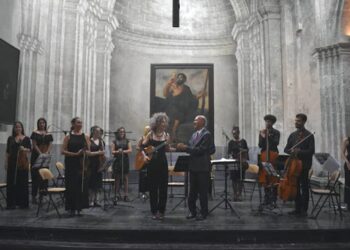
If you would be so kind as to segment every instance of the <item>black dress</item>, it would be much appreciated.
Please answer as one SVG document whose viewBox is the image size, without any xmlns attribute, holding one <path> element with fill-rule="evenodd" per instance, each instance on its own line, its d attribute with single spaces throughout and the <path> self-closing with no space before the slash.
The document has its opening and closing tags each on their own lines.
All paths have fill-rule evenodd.
<svg viewBox="0 0 350 250">
<path fill-rule="evenodd" d="M 98 155 L 96 156 L 90 156 L 89 159 L 89 181 L 88 188 L 92 190 L 97 191 L 102 188 L 102 172 L 98 172 L 101 163 L 100 160 L 100 156 Z M 103 141 L 99 140 L 99 144 L 97 146 L 94 141 L 94 140 L 91 139 L 90 151 L 92 152 L 103 151 L 104 149 L 104 145 Z"/>
<path fill-rule="evenodd" d="M 345 182 L 344 197 L 344 201 L 347 205 L 349 211 L 350 209 L 350 171 L 345 162 L 344 166 Z M 349 141 L 346 151 L 347 149 L 347 158 L 350 162 L 350 137 L 348 137 L 348 141 Z"/>
<path fill-rule="evenodd" d="M 65 199 L 65 206 L 66 210 L 80 210 L 88 207 L 88 193 L 86 173 L 84 171 L 84 188 L 82 191 L 82 168 L 83 156 L 77 157 L 65 156 L 65 184 L 66 188 Z M 86 144 L 85 134 L 77 135 L 70 133 L 67 147 L 67 151 L 76 153 L 80 150 L 85 148 Z M 87 169 L 87 166 L 84 167 Z"/>
<path fill-rule="evenodd" d="M 230 140 L 228 146 L 228 155 L 232 157 L 234 159 L 241 160 L 238 158 L 240 158 L 239 154 L 242 149 L 248 151 L 248 147 L 247 142 L 243 139 L 242 139 L 238 141 L 232 140 Z M 238 180 L 241 178 L 240 167 L 240 163 L 237 164 L 233 166 L 233 170 L 230 171 L 230 176 L 232 180 Z M 246 178 L 245 177 L 245 171 L 247 168 L 247 164 L 246 162 L 242 162 L 242 179 Z"/>
<path fill-rule="evenodd" d="M 148 173 L 148 183 L 150 199 L 150 205 L 152 214 L 160 213 L 164 213 L 166 209 L 167 196 L 168 184 L 168 164 L 166 156 L 166 152 L 165 147 L 161 147 L 157 152 L 153 154 L 152 158 L 148 165 L 147 169 Z M 151 138 L 147 146 L 151 145 L 156 147 L 166 141 L 156 141 Z"/>
<path fill-rule="evenodd" d="M 34 141 L 36 142 L 37 146 L 41 146 L 44 145 L 49 146 L 50 144 L 53 140 L 53 138 L 51 134 L 42 135 L 35 132 L 33 132 L 30 138 Z M 31 169 L 32 187 L 32 197 L 36 197 L 38 192 L 38 188 L 41 187 L 41 179 L 39 173 L 39 168 L 32 169 L 34 168 Z M 34 149 L 33 149 L 30 162 L 31 162 L 31 166 L 33 166 L 37 159 L 39 155 L 39 153 Z"/>
<path fill-rule="evenodd" d="M 7 146 L 6 151 L 9 156 L 8 160 L 7 181 L 7 208 L 15 208 L 16 205 L 22 208 L 28 208 L 29 204 L 28 174 L 29 169 L 23 169 L 18 167 L 16 172 L 16 167 L 18 151 L 20 146 L 22 146 L 26 148 L 31 149 L 31 143 L 29 137 L 24 137 L 21 142 L 16 142 L 15 137 L 10 136 L 7 141 Z"/>
<path fill-rule="evenodd" d="M 121 175 L 122 173 L 122 169 L 124 175 L 129 173 L 129 157 L 127 153 L 122 153 L 124 154 L 118 154 L 115 156 L 115 160 L 113 164 L 113 172 L 114 176 L 117 175 Z M 128 150 L 129 140 L 125 139 L 123 140 L 117 140 L 113 141 L 115 147 L 115 151 L 119 150 L 120 149 L 124 150 Z"/>
</svg>

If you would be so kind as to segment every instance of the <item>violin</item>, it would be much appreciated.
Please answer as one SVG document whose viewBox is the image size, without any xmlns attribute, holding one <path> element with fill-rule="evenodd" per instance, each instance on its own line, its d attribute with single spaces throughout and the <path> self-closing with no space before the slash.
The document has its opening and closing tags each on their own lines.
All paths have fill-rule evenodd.
<svg viewBox="0 0 350 250">
<path fill-rule="evenodd" d="M 23 140 L 21 140 L 20 143 L 17 155 L 17 159 L 16 166 L 18 169 L 25 170 L 29 170 L 29 161 L 28 156 L 26 151 L 22 150 L 20 150 L 21 145 L 22 147 Z"/>
</svg>

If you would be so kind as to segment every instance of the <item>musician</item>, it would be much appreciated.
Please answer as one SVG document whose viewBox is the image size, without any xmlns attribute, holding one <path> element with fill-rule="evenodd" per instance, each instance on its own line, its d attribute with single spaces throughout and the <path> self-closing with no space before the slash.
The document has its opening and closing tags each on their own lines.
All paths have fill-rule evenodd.
<svg viewBox="0 0 350 250">
<path fill-rule="evenodd" d="M 344 197 L 344 201 L 347 205 L 347 208 L 350 212 L 350 137 L 348 137 L 344 139 L 342 146 L 342 157 L 345 162 L 344 165 L 345 182 Z"/>
<path fill-rule="evenodd" d="M 249 159 L 248 152 L 249 151 L 247 143 L 245 139 L 240 139 L 240 131 L 238 126 L 233 126 L 232 131 L 233 139 L 229 141 L 228 146 L 228 155 L 232 157 L 232 159 L 236 159 L 239 163 L 239 167 L 234 169 L 230 171 L 230 176 L 232 181 L 233 193 L 233 201 L 242 201 L 241 195 L 243 187 L 243 183 L 242 181 L 245 177 L 245 171 L 248 167 L 247 159 Z M 242 169 L 242 174 L 241 172 Z"/>
<path fill-rule="evenodd" d="M 6 151 L 6 156 L 5 169 L 7 172 L 7 195 L 6 199 L 7 203 L 7 209 L 14 209 L 18 206 L 24 209 L 29 207 L 28 175 L 29 167 L 28 155 L 31 150 L 31 143 L 29 137 L 25 136 L 23 124 L 19 121 L 16 121 L 13 126 L 12 135 L 8 137 Z"/>
<path fill-rule="evenodd" d="M 291 134 L 288 138 L 287 144 L 284 150 L 285 153 L 290 154 L 294 154 L 298 159 L 302 161 L 302 170 L 301 174 L 298 179 L 297 194 L 295 200 L 295 210 L 288 213 L 291 215 L 295 215 L 304 217 L 307 216 L 308 205 L 309 201 L 309 183 L 308 174 L 312 164 L 312 157 L 315 151 L 315 142 L 314 137 L 309 131 L 305 129 L 305 124 L 307 120 L 307 116 L 301 113 L 296 115 L 295 122 L 295 126 L 297 130 Z M 309 135 L 309 137 L 303 141 L 302 140 Z M 301 143 L 297 145 L 300 141 Z M 293 146 L 298 145 L 295 147 Z"/>
<path fill-rule="evenodd" d="M 39 118 L 37 121 L 37 129 L 31 133 L 31 137 L 33 148 L 30 161 L 32 167 L 34 165 L 40 154 L 50 154 L 52 146 L 53 137 L 47 130 L 47 122 L 45 118 Z M 38 193 L 38 189 L 47 188 L 47 181 L 43 182 L 38 171 L 41 168 L 31 168 L 32 188 L 32 203 L 35 204 L 38 202 L 36 197 Z"/>
<path fill-rule="evenodd" d="M 87 182 L 86 173 L 87 175 L 87 158 L 90 152 L 90 138 L 82 132 L 82 120 L 78 117 L 76 117 L 71 120 L 71 130 L 68 135 L 64 137 L 62 149 L 62 153 L 65 157 L 65 185 L 66 189 L 65 196 L 65 209 L 70 212 L 69 216 L 81 216 L 81 211 L 89 206 Z"/>
<path fill-rule="evenodd" d="M 165 113 L 154 113 L 150 120 L 150 125 L 151 131 L 147 135 L 143 141 L 142 146 L 144 148 L 150 146 L 156 147 L 159 146 L 160 148 L 155 152 L 153 154 L 151 158 L 145 155 L 145 159 L 148 164 L 147 169 L 148 182 L 150 201 L 150 206 L 153 220 L 163 220 L 166 207 L 167 200 L 168 178 L 168 164 L 166 154 L 166 152 L 171 150 L 169 145 L 170 137 L 166 131 L 168 126 L 169 118 Z"/>
<path fill-rule="evenodd" d="M 260 130 L 259 135 L 259 144 L 258 144 L 261 150 L 261 154 L 266 153 L 267 155 L 267 142 L 269 147 L 269 152 L 275 152 L 277 156 L 279 152 L 278 147 L 280 139 L 280 132 L 272 126 L 276 123 L 277 119 L 274 115 L 268 114 L 269 115 L 265 115 L 264 119 L 265 123 L 265 129 Z M 273 186 L 271 187 L 265 187 L 264 192 L 265 192 L 264 199 L 264 204 L 266 205 L 271 203 L 272 201 L 272 204 L 276 204 L 277 198 L 277 186 Z M 275 163 L 270 158 L 270 162 L 273 166 Z"/>
<path fill-rule="evenodd" d="M 141 194 L 141 198 L 144 199 L 147 197 L 146 194 L 147 190 L 148 192 L 147 169 L 147 164 L 145 164 L 141 170 L 139 172 L 139 193 Z M 139 140 L 136 147 L 136 149 L 139 153 L 143 149 L 142 144 L 148 134 L 151 130 L 150 126 L 148 125 L 144 127 L 144 131 L 143 135 Z"/>
<path fill-rule="evenodd" d="M 215 148 L 212 136 L 210 132 L 206 129 L 207 121 L 205 116 L 200 115 L 195 117 L 194 122 L 194 129 L 196 130 L 193 134 L 189 142 L 189 146 L 181 143 L 177 145 L 177 150 L 184 151 L 190 154 L 189 166 L 190 178 L 190 190 L 189 195 L 188 202 L 190 213 L 186 218 L 191 219 L 195 218 L 198 220 L 205 220 L 208 214 L 208 197 L 209 173 L 211 166 L 211 154 L 215 154 Z M 199 195 L 200 204 L 201 208 L 200 215 L 197 216 L 196 205 L 196 201 Z"/>
<path fill-rule="evenodd" d="M 132 151 L 131 144 L 126 137 L 126 132 L 124 126 L 117 129 L 115 140 L 111 143 L 111 150 L 112 154 L 115 158 L 113 165 L 113 173 L 115 180 L 115 188 L 118 195 L 116 199 L 121 200 L 120 189 L 120 183 L 122 177 L 123 179 L 124 191 L 124 195 L 123 199 L 125 202 L 129 202 L 128 193 L 128 187 L 129 165 L 129 155 Z"/>
<path fill-rule="evenodd" d="M 102 172 L 98 170 L 101 168 L 104 163 L 105 157 L 104 158 L 105 152 L 105 144 L 102 138 L 102 129 L 98 126 L 94 126 L 91 128 L 90 141 L 90 149 L 91 153 L 89 157 L 89 177 L 88 181 L 89 195 L 90 207 L 100 207 L 100 204 L 98 203 L 99 197 L 99 192 L 102 188 Z"/>
</svg>

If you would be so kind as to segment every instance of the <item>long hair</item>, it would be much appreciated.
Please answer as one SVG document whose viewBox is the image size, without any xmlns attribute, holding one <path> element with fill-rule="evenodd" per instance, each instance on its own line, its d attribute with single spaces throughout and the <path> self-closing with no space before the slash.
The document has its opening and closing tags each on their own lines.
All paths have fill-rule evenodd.
<svg viewBox="0 0 350 250">
<path fill-rule="evenodd" d="M 12 136 L 15 137 L 16 135 L 15 128 L 17 124 L 21 124 L 20 125 L 22 129 L 22 133 L 21 131 L 22 135 L 25 135 L 23 123 L 20 121 L 15 121 L 13 125 L 12 132 Z"/>
<path fill-rule="evenodd" d="M 150 120 L 150 126 L 152 131 L 155 132 L 156 130 L 164 119 L 164 122 L 165 120 L 167 127 L 169 123 L 169 117 L 164 112 L 160 112 L 158 113 L 154 113 Z"/>
<path fill-rule="evenodd" d="M 102 128 L 96 125 L 92 127 L 91 126 L 90 133 L 90 138 L 92 138 L 94 133 L 97 129 L 100 129 L 101 133 L 101 138 L 103 133 L 103 132 Z"/>
<path fill-rule="evenodd" d="M 71 122 L 71 126 L 70 131 L 73 131 L 74 129 L 74 125 L 76 121 L 82 119 L 79 117 L 75 117 L 73 118 L 72 118 Z"/>
<path fill-rule="evenodd" d="M 47 122 L 45 118 L 42 117 L 38 119 L 37 122 L 37 130 L 39 130 L 39 124 L 42 120 L 45 124 L 45 128 L 44 126 L 45 131 L 47 131 Z"/>
<path fill-rule="evenodd" d="M 121 140 L 126 139 L 126 135 L 125 133 L 124 138 L 121 138 L 120 133 L 121 130 L 125 130 L 125 128 L 123 127 L 119 127 L 116 132 L 115 135 L 115 136 L 117 140 Z"/>
</svg>

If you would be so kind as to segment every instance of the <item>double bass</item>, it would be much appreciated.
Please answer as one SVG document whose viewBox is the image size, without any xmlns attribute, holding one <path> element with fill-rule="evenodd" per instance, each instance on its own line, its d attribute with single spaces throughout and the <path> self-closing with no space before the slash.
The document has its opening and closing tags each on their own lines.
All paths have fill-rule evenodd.
<svg viewBox="0 0 350 250">
<path fill-rule="evenodd" d="M 270 150 L 269 135 L 269 130 L 267 129 L 265 130 L 266 142 L 266 150 L 262 151 L 261 154 L 261 162 L 265 162 L 270 163 L 274 168 L 274 166 L 279 155 L 278 152 L 272 151 Z M 265 169 L 261 168 L 259 172 L 258 180 L 260 184 L 264 187 L 269 187 L 269 186 L 277 184 L 279 182 L 279 178 L 275 176 L 269 176 Z"/>
<path fill-rule="evenodd" d="M 295 200 L 296 194 L 297 196 L 298 184 L 298 180 L 301 174 L 303 166 L 302 167 L 302 162 L 297 156 L 295 153 L 292 153 L 286 162 L 284 171 L 284 175 L 279 184 L 278 191 L 279 198 L 284 201 L 290 201 Z M 297 143 L 289 149 L 291 151 L 315 133 L 312 133 L 307 136 L 303 138 L 303 134 L 301 134 Z"/>
</svg>

